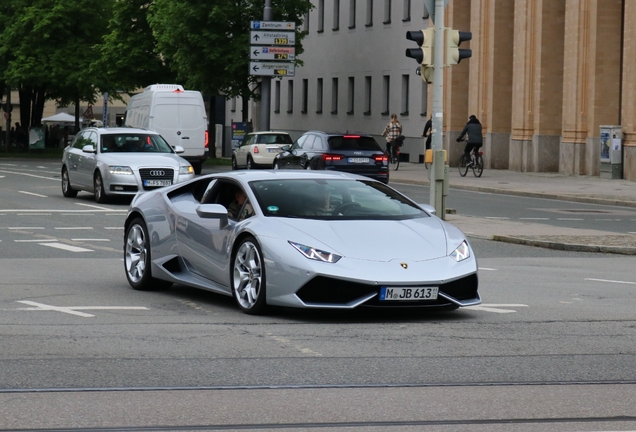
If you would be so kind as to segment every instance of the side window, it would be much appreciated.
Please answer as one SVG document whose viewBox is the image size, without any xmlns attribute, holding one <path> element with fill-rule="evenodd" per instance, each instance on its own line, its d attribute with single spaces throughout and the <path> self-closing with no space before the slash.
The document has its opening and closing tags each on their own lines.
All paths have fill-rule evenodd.
<svg viewBox="0 0 636 432">
<path fill-rule="evenodd" d="M 317 136 L 314 142 L 313 147 L 314 150 L 326 150 L 326 146 L 322 137 L 318 136 Z"/>
<path fill-rule="evenodd" d="M 83 132 L 79 132 L 75 137 L 73 142 L 72 145 L 73 148 L 79 149 L 81 150 L 84 145 L 84 134 Z"/>
<path fill-rule="evenodd" d="M 248 135 L 243 141 L 242 146 L 250 145 L 254 143 L 255 141 L 256 136 L 254 135 Z"/>
<path fill-rule="evenodd" d="M 315 138 L 315 136 L 314 135 L 310 135 L 304 142 L 302 146 L 302 149 L 306 151 L 311 149 L 313 145 Z"/>
<path fill-rule="evenodd" d="M 291 149 L 292 150 L 298 149 L 302 147 L 304 142 L 307 138 L 308 137 L 307 135 L 303 135 L 294 143 Z"/>
<path fill-rule="evenodd" d="M 88 140 L 87 144 L 93 145 L 96 150 L 98 146 L 97 139 L 97 135 L 95 132 L 91 132 L 88 137 Z"/>
</svg>

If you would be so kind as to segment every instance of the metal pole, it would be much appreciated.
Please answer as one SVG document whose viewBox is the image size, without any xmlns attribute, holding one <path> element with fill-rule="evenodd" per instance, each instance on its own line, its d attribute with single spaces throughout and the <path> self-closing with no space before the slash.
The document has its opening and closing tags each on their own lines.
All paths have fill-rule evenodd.
<svg viewBox="0 0 636 432">
<path fill-rule="evenodd" d="M 263 76 L 261 79 L 261 99 L 260 122 L 260 130 L 270 130 L 270 120 L 271 98 L 271 77 Z M 269 21 L 273 20 L 272 0 L 265 0 L 263 19 L 265 21 Z"/>
<path fill-rule="evenodd" d="M 444 159 L 442 138 L 443 118 L 443 77 L 444 55 L 444 0 L 435 0 L 435 31 L 433 59 L 434 63 L 433 90 L 432 113 L 432 138 L 433 162 L 430 174 L 430 205 L 434 206 L 439 217 L 445 220 L 445 210 L 443 194 L 445 175 L 445 163 Z"/>
<path fill-rule="evenodd" d="M 11 131 L 10 133 L 11 125 L 11 116 L 10 112 L 12 104 L 11 99 L 11 87 L 7 85 L 6 89 L 7 93 L 7 97 L 6 102 L 7 112 L 9 112 L 9 116 L 6 120 L 6 145 L 5 149 L 8 154 L 9 148 L 11 144 Z"/>
</svg>

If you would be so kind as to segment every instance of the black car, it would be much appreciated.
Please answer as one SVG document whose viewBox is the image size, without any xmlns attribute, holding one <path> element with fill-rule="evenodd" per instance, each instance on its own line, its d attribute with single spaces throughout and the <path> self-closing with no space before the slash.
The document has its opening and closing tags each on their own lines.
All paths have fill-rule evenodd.
<svg viewBox="0 0 636 432">
<path fill-rule="evenodd" d="M 283 146 L 281 153 L 277 154 L 273 162 L 273 169 L 305 169 L 343 171 L 370 177 L 388 184 L 389 178 L 388 159 L 383 149 L 371 135 L 354 133 L 328 133 L 320 131 L 309 131 L 304 134 L 292 145 Z"/>
</svg>

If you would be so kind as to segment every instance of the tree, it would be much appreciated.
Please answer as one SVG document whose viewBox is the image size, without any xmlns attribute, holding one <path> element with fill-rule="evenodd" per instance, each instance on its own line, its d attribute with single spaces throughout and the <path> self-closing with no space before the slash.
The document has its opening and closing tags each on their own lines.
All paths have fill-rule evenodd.
<svg viewBox="0 0 636 432">
<path fill-rule="evenodd" d="M 249 21 L 263 19 L 263 0 L 210 0 L 203 2 L 196 0 L 156 0 L 150 9 L 149 21 L 158 43 L 158 47 L 165 57 L 171 59 L 171 65 L 188 88 L 197 89 L 209 95 L 224 94 L 227 98 L 239 96 L 244 100 L 243 121 L 247 120 L 246 104 L 248 100 L 259 97 L 255 87 L 258 78 L 249 75 Z M 293 21 L 301 25 L 303 15 L 313 7 L 309 0 L 276 0 L 273 13 L 276 20 Z M 296 49 L 297 55 L 302 52 L 301 42 L 304 34 L 298 30 L 296 37 L 297 44 Z"/>
<path fill-rule="evenodd" d="M 18 88 L 20 95 L 20 117 L 25 127 L 40 125 L 45 99 L 55 99 L 61 104 L 75 102 L 77 120 L 76 127 L 79 128 L 79 100 L 94 102 L 96 94 L 95 77 L 90 74 L 90 66 L 97 54 L 96 48 L 100 42 L 105 31 L 112 7 L 112 0 L 105 0 L 98 2 L 90 0 L 4 0 L 0 7 L 7 11 L 4 21 L 4 30 L 0 35 L 0 58 L 5 59 L 5 68 L 0 73 L 0 79 L 4 79 L 12 88 Z"/>
</svg>

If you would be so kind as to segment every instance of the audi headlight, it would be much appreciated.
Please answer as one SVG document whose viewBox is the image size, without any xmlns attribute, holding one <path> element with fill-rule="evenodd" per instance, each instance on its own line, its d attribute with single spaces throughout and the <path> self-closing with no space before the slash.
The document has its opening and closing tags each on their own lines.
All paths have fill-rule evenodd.
<svg viewBox="0 0 636 432">
<path fill-rule="evenodd" d="M 179 173 L 181 175 L 183 175 L 194 174 L 194 170 L 192 166 L 190 165 L 185 166 L 184 164 L 184 166 L 180 166 Z"/>
<path fill-rule="evenodd" d="M 458 262 L 462 261 L 470 257 L 470 250 L 468 245 L 466 241 L 463 241 L 450 255 L 451 258 Z"/>
<path fill-rule="evenodd" d="M 318 261 L 331 263 L 335 263 L 343 257 L 329 252 L 324 251 L 311 247 L 289 241 L 290 246 L 291 245 L 301 253 L 307 258 Z"/>
<path fill-rule="evenodd" d="M 133 173 L 132 169 L 130 167 L 126 166 L 110 166 L 109 169 L 110 174 L 115 175 L 132 175 Z"/>
</svg>

